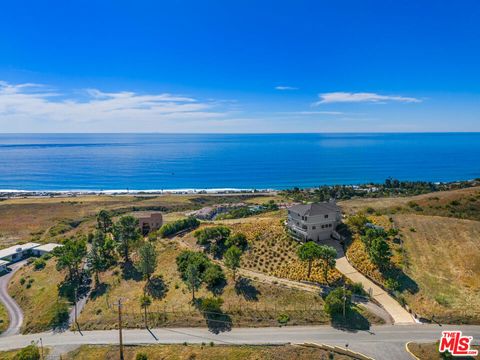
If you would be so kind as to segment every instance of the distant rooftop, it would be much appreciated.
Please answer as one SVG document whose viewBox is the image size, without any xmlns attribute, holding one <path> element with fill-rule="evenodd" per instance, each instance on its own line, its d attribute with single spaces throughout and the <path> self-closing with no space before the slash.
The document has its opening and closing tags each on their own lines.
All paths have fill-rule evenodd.
<svg viewBox="0 0 480 360">
<path fill-rule="evenodd" d="M 39 251 L 50 252 L 57 247 L 62 246 L 64 246 L 63 245 L 55 243 L 46 243 L 48 244 L 41 245 L 37 247 L 35 247 L 35 251 Z"/>
<path fill-rule="evenodd" d="M 16 245 L 0 250 L 0 259 L 14 255 L 14 254 L 29 250 L 37 247 L 41 245 L 40 244 L 31 242 L 32 243 L 27 243 L 19 245 Z"/>
<path fill-rule="evenodd" d="M 301 205 L 295 205 L 289 208 L 288 210 L 295 212 L 303 216 L 312 216 L 324 214 L 329 212 L 333 212 L 340 211 L 340 208 L 335 203 L 327 202 L 320 203 L 316 203 L 304 205 L 300 204 Z"/>
<path fill-rule="evenodd" d="M 162 215 L 161 212 L 155 211 L 136 211 L 129 214 L 138 219 L 141 218 L 149 218 L 153 215 L 154 216 Z"/>
</svg>

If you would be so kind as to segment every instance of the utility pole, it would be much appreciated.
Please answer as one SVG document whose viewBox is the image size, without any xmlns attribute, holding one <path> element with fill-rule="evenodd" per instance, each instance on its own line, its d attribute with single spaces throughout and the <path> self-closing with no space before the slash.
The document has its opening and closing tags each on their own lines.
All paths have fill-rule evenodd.
<svg viewBox="0 0 480 360">
<path fill-rule="evenodd" d="M 121 311 L 122 306 L 121 299 L 118 299 L 118 315 L 119 335 L 119 358 L 120 360 L 124 360 L 123 348 L 122 329 L 122 309 Z"/>
<path fill-rule="evenodd" d="M 346 298 L 345 287 L 345 283 L 343 286 L 343 314 L 344 322 L 346 322 Z"/>
<path fill-rule="evenodd" d="M 40 338 L 40 342 L 41 346 L 40 349 L 41 347 L 41 359 L 44 360 L 43 344 L 42 338 Z"/>
<path fill-rule="evenodd" d="M 78 316 L 77 311 L 78 294 L 78 289 L 79 288 L 75 287 L 75 297 L 74 302 L 75 300 L 74 307 L 74 320 L 77 327 L 78 329 L 78 325 L 77 316 Z"/>
</svg>

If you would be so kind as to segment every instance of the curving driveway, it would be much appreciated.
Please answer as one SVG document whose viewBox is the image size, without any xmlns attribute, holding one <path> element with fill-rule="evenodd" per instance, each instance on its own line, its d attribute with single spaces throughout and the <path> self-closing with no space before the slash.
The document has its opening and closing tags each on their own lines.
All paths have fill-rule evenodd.
<svg viewBox="0 0 480 360">
<path fill-rule="evenodd" d="M 23 321 L 23 312 L 19 306 L 16 302 L 8 293 L 8 285 L 15 272 L 19 269 L 26 264 L 26 259 L 8 266 L 12 271 L 0 277 L 0 301 L 5 307 L 8 313 L 9 317 L 9 326 L 0 336 L 3 337 L 18 334 L 20 331 Z"/>
<path fill-rule="evenodd" d="M 394 323 L 398 325 L 415 324 L 416 322 L 410 313 L 405 309 L 391 296 L 379 286 L 362 274 L 349 263 L 340 244 L 336 241 L 328 241 L 328 245 L 333 246 L 337 251 L 336 269 L 346 277 L 355 283 L 361 283 L 366 291 L 370 293 L 373 298 L 387 311 L 392 318 Z"/>
</svg>

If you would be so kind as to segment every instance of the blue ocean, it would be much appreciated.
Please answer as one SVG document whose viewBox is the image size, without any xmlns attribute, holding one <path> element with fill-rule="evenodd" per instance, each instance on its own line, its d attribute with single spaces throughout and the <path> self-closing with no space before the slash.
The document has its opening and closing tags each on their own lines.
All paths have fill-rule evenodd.
<svg viewBox="0 0 480 360">
<path fill-rule="evenodd" d="M 325 184 L 354 184 L 370 182 L 382 182 L 389 177 L 406 180 L 450 181 L 480 178 L 480 133 L 427 133 L 403 134 L 115 134 L 0 134 L 0 190 L 120 190 L 215 189 L 227 188 L 248 189 L 282 189 L 294 187 L 312 187 Z"/>
</svg>

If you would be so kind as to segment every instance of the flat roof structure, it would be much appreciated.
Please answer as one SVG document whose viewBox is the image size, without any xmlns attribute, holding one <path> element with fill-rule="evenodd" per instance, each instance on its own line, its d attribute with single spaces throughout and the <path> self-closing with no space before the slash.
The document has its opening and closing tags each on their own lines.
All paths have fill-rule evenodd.
<svg viewBox="0 0 480 360">
<path fill-rule="evenodd" d="M 0 250 L 0 260 L 4 258 L 12 256 L 16 254 L 30 250 L 40 246 L 40 244 L 31 242 L 23 244 L 19 245 L 16 245 Z"/>
<path fill-rule="evenodd" d="M 35 251 L 39 251 L 50 252 L 57 247 L 62 246 L 64 246 L 63 245 L 55 243 L 50 243 L 42 245 L 34 248 Z"/>
</svg>

